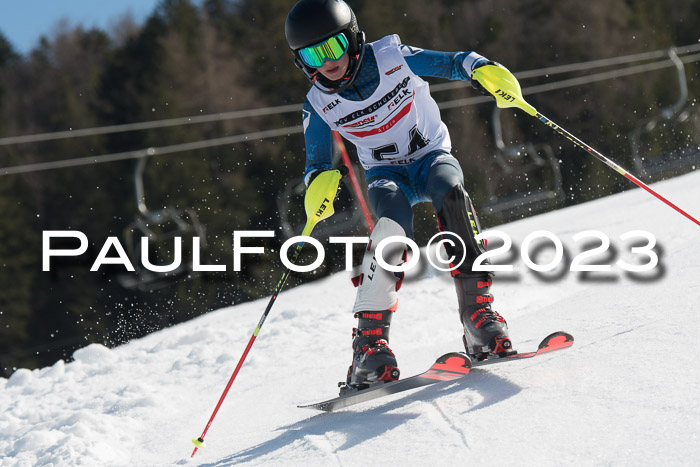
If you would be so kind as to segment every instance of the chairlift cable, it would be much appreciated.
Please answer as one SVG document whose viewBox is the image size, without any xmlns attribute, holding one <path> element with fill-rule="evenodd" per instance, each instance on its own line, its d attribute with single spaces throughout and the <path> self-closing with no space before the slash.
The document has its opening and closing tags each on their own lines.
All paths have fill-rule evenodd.
<svg viewBox="0 0 700 467">
<path fill-rule="evenodd" d="M 40 163 L 29 164 L 0 168 L 0 176 L 55 169 L 66 168 L 147 157 L 208 148 L 224 145 L 301 133 L 302 125 L 288 127 L 206 140 L 154 148 L 150 148 L 111 154 Z M 667 59 L 660 61 L 616 70 L 612 70 L 591 75 L 527 87 L 522 90 L 523 95 L 528 95 L 582 85 L 604 80 L 675 66 L 673 62 Z M 437 103 L 440 109 L 447 109 L 484 103 L 493 100 L 487 96 L 476 96 Z M 680 58 L 683 63 L 695 62 L 700 60 L 700 53 Z M 5 139 L 0 139 L 0 146 Z"/>
<path fill-rule="evenodd" d="M 106 126 L 29 135 L 12 136 L 0 138 L 0 146 L 39 142 L 53 140 L 141 130 L 205 123 L 242 118 L 297 112 L 301 109 L 301 104 L 290 104 L 286 105 L 219 113 L 215 114 L 191 116 L 151 121 Z M 516 78 L 523 79 L 584 70 L 667 57 L 668 49 L 662 49 L 656 51 L 629 55 L 536 69 L 515 73 Z M 467 82 L 455 82 L 432 85 L 431 92 L 435 92 L 467 86 Z M 675 48 L 677 55 L 700 51 L 700 44 L 694 44 Z M 683 56 L 683 62 L 696 61 L 698 57 L 689 57 L 695 60 L 688 60 Z"/>
</svg>

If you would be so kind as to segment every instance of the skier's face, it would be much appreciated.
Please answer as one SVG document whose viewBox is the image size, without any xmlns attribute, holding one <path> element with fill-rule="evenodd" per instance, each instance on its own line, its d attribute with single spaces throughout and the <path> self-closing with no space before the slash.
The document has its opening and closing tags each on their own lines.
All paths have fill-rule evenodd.
<svg viewBox="0 0 700 467">
<path fill-rule="evenodd" d="M 348 66 L 349 62 L 349 58 L 348 53 L 345 53 L 340 59 L 336 61 L 326 60 L 322 66 L 318 70 L 324 77 L 331 81 L 335 81 L 339 80 L 345 76 Z"/>
</svg>

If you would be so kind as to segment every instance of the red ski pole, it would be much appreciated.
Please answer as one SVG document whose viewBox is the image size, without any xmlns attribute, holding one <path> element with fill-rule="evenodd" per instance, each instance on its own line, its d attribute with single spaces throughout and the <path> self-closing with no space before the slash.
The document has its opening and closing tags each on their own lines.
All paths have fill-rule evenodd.
<svg viewBox="0 0 700 467">
<path fill-rule="evenodd" d="M 329 217 L 334 213 L 333 202 L 338 190 L 338 186 L 344 170 L 329 170 L 321 173 L 314 179 L 307 190 L 305 197 L 305 209 L 307 216 L 307 222 L 301 236 L 309 236 L 318 222 Z M 195 446 L 191 456 L 195 455 L 198 449 L 206 447 L 204 439 L 211 425 L 238 374 L 272 307 L 292 271 L 287 268 L 275 287 L 266 308 L 255 329 L 240 359 L 216 405 L 201 435 L 191 440 Z M 304 244 L 301 240 L 295 248 L 290 263 L 296 264 Z"/>
<path fill-rule="evenodd" d="M 349 176 L 355 195 L 355 197 L 362 211 L 366 225 L 371 233 L 374 228 L 374 223 L 361 188 L 353 170 L 349 156 L 341 136 L 337 131 L 333 131 L 332 133 L 341 155 L 344 164 L 349 170 Z"/>
</svg>

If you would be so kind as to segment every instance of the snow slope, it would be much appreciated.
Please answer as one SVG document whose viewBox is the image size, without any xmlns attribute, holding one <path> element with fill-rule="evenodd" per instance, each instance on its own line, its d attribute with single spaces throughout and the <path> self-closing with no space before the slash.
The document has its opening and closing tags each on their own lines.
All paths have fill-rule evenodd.
<svg viewBox="0 0 700 467">
<path fill-rule="evenodd" d="M 75 361 L 32 371 L 20 370 L 0 382 L 0 465 L 323 465 L 524 465 L 601 464 L 628 465 L 691 464 L 700 454 L 700 381 L 697 304 L 700 298 L 700 228 L 639 189 L 501 226 L 518 248 L 525 236 L 543 228 L 556 234 L 567 245 L 568 265 L 581 246 L 570 241 L 574 234 L 594 228 L 611 238 L 615 254 L 595 256 L 595 261 L 612 264 L 619 258 L 645 258 L 629 253 L 630 245 L 617 238 L 624 232 L 643 229 L 656 235 L 661 264 L 650 274 L 631 277 L 615 266 L 610 273 L 595 273 L 583 280 L 580 273 L 565 272 L 555 279 L 539 277 L 515 257 L 516 273 L 498 275 L 493 285 L 497 309 L 507 317 L 513 338 L 522 350 L 528 350 L 550 331 L 566 330 L 577 338 L 573 349 L 532 360 L 499 365 L 475 371 L 460 382 L 434 385 L 329 414 L 295 408 L 299 404 L 332 397 L 349 364 L 354 291 L 345 272 L 282 293 L 207 436 L 207 447 L 190 460 L 191 439 L 200 435 L 266 304 L 267 299 L 217 311 L 111 350 L 95 344 L 75 352 Z M 461 349 L 461 333 L 451 279 L 443 274 L 429 274 L 405 283 L 392 328 L 392 344 L 404 376 L 423 370 L 440 354 Z M 696 216 L 700 215 L 700 171 L 654 185 L 656 189 Z M 544 251 L 538 262 L 548 262 Z"/>
</svg>

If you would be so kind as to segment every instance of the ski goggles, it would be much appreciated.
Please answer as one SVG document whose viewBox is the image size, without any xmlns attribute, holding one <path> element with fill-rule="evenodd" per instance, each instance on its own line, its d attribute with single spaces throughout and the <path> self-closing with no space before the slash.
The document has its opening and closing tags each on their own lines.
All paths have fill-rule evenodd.
<svg viewBox="0 0 700 467">
<path fill-rule="evenodd" d="M 348 41 L 344 34 L 341 32 L 318 44 L 302 48 L 298 52 L 303 63 L 312 68 L 321 68 L 326 60 L 337 61 L 345 54 L 348 48 Z"/>
</svg>

